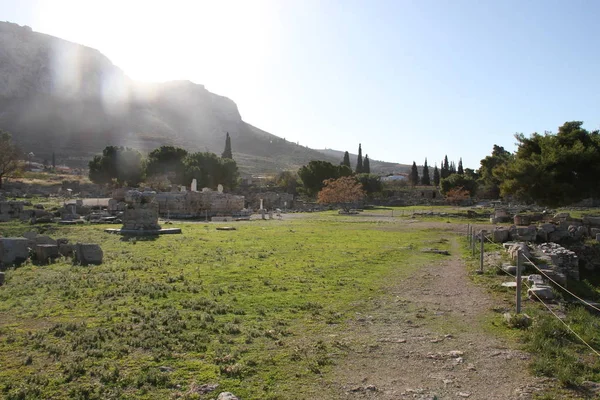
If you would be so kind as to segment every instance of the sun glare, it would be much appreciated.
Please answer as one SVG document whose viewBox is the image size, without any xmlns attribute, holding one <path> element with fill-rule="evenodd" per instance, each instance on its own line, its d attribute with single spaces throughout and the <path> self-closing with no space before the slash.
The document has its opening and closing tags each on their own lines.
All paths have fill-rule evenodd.
<svg viewBox="0 0 600 400">
<path fill-rule="evenodd" d="M 260 74 L 265 58 L 273 49 L 274 37 L 273 30 L 275 18 L 273 4 L 265 1 L 141 1 L 137 0 L 92 2 L 72 0 L 40 1 L 38 9 L 36 30 L 96 48 L 134 80 L 161 81 L 177 79 L 189 79 L 225 90 L 235 76 L 245 79 Z"/>
</svg>

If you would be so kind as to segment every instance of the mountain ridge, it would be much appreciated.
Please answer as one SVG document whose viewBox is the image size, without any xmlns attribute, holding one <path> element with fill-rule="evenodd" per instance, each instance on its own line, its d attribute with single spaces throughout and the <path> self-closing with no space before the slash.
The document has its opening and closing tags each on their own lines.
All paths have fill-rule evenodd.
<svg viewBox="0 0 600 400">
<path fill-rule="evenodd" d="M 7 22 L 0 22 L 0 128 L 12 133 L 14 139 L 26 153 L 33 152 L 39 160 L 50 159 L 55 152 L 58 162 L 84 168 L 90 159 L 108 145 L 124 145 L 146 152 L 162 145 L 175 145 L 190 151 L 210 151 L 220 155 L 224 147 L 226 131 L 231 137 L 234 157 L 243 173 L 250 174 L 274 173 L 284 170 L 295 170 L 313 160 L 322 160 L 340 164 L 341 158 L 293 143 L 251 125 L 243 120 L 236 104 L 232 99 L 210 92 L 203 85 L 184 80 L 151 83 L 134 81 L 98 50 L 34 31 L 29 27 Z"/>
</svg>

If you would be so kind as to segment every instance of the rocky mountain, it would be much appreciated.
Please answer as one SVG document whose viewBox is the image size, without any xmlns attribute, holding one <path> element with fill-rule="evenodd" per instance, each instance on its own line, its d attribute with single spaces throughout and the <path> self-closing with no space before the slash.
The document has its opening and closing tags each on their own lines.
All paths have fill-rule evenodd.
<svg viewBox="0 0 600 400">
<path fill-rule="evenodd" d="M 179 146 L 191 151 L 210 151 L 220 154 L 224 147 L 226 131 L 231 135 L 234 156 L 242 172 L 257 174 L 296 169 L 312 160 L 324 160 L 338 164 L 342 159 L 334 154 L 328 154 L 292 143 L 255 127 L 243 121 L 236 105 L 231 99 L 209 92 L 204 86 L 187 81 L 175 81 L 160 83 L 142 83 L 133 81 L 97 50 L 33 31 L 28 27 L 0 21 L 0 128 L 9 132 L 26 153 L 33 152 L 38 160 L 51 159 L 52 153 L 56 154 L 58 162 L 84 167 L 94 154 L 99 154 L 106 145 L 124 145 L 147 151 L 166 144 Z"/>
</svg>

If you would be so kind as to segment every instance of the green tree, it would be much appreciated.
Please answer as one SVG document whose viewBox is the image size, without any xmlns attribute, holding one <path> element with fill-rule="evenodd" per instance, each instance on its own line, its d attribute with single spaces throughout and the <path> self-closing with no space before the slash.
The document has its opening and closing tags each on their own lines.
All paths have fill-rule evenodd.
<svg viewBox="0 0 600 400">
<path fill-rule="evenodd" d="M 511 195 L 522 201 L 537 203 L 541 205 L 553 207 L 569 205 L 587 198 L 597 198 L 600 194 L 600 185 L 598 185 L 598 176 L 600 176 L 600 134 L 598 130 L 590 132 L 582 128 L 583 121 L 571 121 L 562 125 L 556 134 L 546 133 L 542 135 L 535 133 L 527 139 L 522 133 L 515 136 L 518 142 L 518 148 L 512 160 L 501 168 L 496 169 L 496 174 L 501 180 L 500 186 L 502 195 Z"/>
<path fill-rule="evenodd" d="M 429 172 L 429 168 L 427 162 L 427 158 L 426 158 L 424 163 L 422 175 L 421 179 L 421 183 L 424 185 L 430 185 L 431 183 Z"/>
<path fill-rule="evenodd" d="M 10 133 L 0 130 L 0 187 L 1 189 L 5 180 L 20 170 L 21 165 L 20 164 L 21 153 L 18 147 L 13 144 Z"/>
<path fill-rule="evenodd" d="M 513 155 L 502 147 L 494 144 L 492 154 L 486 157 L 480 161 L 480 167 L 478 171 L 480 191 L 480 195 L 486 198 L 497 199 L 500 195 L 500 185 L 503 178 L 501 176 L 501 170 L 512 160 Z"/>
<path fill-rule="evenodd" d="M 363 173 L 368 174 L 370 174 L 370 161 L 367 154 L 364 159 L 363 162 Z"/>
<path fill-rule="evenodd" d="M 467 175 L 453 174 L 447 178 L 442 179 L 440 183 L 441 191 L 444 195 L 448 194 L 451 190 L 464 190 L 468 191 L 471 197 L 474 196 L 477 190 L 477 183 L 475 179 L 465 176 Z"/>
<path fill-rule="evenodd" d="M 356 176 L 358 180 L 361 184 L 363 189 L 367 195 L 371 195 L 375 193 L 383 192 L 383 185 L 381 181 L 381 177 L 374 174 L 370 174 L 364 173 Z"/>
<path fill-rule="evenodd" d="M 457 172 L 455 163 L 454 162 L 453 160 L 451 163 L 450 161 L 449 174 L 450 175 L 455 174 Z"/>
<path fill-rule="evenodd" d="M 146 175 L 149 177 L 165 176 L 171 183 L 183 185 L 187 185 L 191 182 L 185 182 L 185 171 L 184 160 L 188 153 L 185 149 L 171 146 L 162 146 L 149 153 L 146 163 Z"/>
<path fill-rule="evenodd" d="M 337 166 L 325 161 L 311 161 L 308 165 L 301 167 L 298 172 L 298 175 L 302 181 L 303 186 L 309 195 L 316 195 L 323 187 L 323 181 L 330 179 L 337 179 L 343 176 L 348 176 L 352 175 L 352 170 L 344 165 Z"/>
<path fill-rule="evenodd" d="M 115 184 L 118 186 L 128 185 L 129 186 L 136 186 L 143 180 L 143 176 L 144 171 L 141 152 L 127 147 L 107 146 L 103 151 L 102 155 L 95 156 L 89 163 L 89 177 L 92 182 L 100 184 Z"/>
<path fill-rule="evenodd" d="M 411 171 L 409 179 L 410 179 L 410 184 L 413 186 L 415 186 L 419 184 L 419 175 L 417 166 L 415 162 L 413 160 L 413 164 L 411 168 Z"/>
<path fill-rule="evenodd" d="M 462 160 L 462 158 L 459 159 L 459 160 L 457 172 L 459 175 L 463 175 L 464 173 L 463 165 Z"/>
<path fill-rule="evenodd" d="M 277 176 L 275 180 L 277 186 L 283 189 L 286 193 L 293 194 L 297 194 L 298 178 L 297 174 L 291 171 L 281 171 Z"/>
<path fill-rule="evenodd" d="M 437 188 L 439 186 L 441 177 L 440 178 L 440 173 L 436 164 L 434 167 L 433 178 L 434 184 Z"/>
<path fill-rule="evenodd" d="M 225 148 L 224 150 L 221 157 L 224 159 L 233 159 L 231 143 L 231 141 L 229 133 L 227 131 L 226 136 Z"/>
<path fill-rule="evenodd" d="M 441 166 L 441 177 L 442 179 L 447 178 L 450 174 L 450 169 L 447 155 L 446 155 L 443 160 Z"/>
<path fill-rule="evenodd" d="M 220 183 L 228 190 L 234 189 L 237 185 L 239 176 L 236 162 L 234 160 L 221 158 L 215 154 L 210 152 L 200 152 L 187 155 L 183 161 L 185 170 L 184 175 L 185 182 L 190 182 L 194 179 L 197 179 L 197 184 L 200 188 L 205 187 L 216 189 Z"/>
<path fill-rule="evenodd" d="M 349 168 L 351 168 L 350 159 L 348 151 L 345 151 L 342 163 L 340 164 L 346 166 Z"/>
<path fill-rule="evenodd" d="M 361 144 L 359 143 L 358 155 L 357 159 L 357 163 L 355 172 L 358 174 L 362 173 L 363 171 L 363 161 Z"/>
</svg>

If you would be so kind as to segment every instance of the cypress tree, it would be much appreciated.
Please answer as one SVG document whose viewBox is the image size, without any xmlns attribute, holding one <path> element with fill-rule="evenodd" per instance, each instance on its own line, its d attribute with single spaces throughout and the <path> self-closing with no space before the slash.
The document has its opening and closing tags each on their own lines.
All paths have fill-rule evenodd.
<svg viewBox="0 0 600 400">
<path fill-rule="evenodd" d="M 367 154 L 364 159 L 363 164 L 363 173 L 371 174 L 370 173 L 370 162 Z"/>
<path fill-rule="evenodd" d="M 351 168 L 350 161 L 350 159 L 348 151 L 345 151 L 342 163 L 340 164 L 346 166 L 350 168 Z"/>
<path fill-rule="evenodd" d="M 427 162 L 427 158 L 426 158 L 424 163 L 422 176 L 421 181 L 422 184 L 425 185 L 429 186 L 431 183 L 430 179 L 429 170 Z"/>
<path fill-rule="evenodd" d="M 413 164 L 411 168 L 410 181 L 412 186 L 416 186 L 419 182 L 419 178 L 418 169 L 415 162 L 413 160 Z"/>
<path fill-rule="evenodd" d="M 434 184 L 437 188 L 439 186 L 440 182 L 440 173 L 436 164 L 434 168 L 433 177 Z"/>
<path fill-rule="evenodd" d="M 462 160 L 462 158 L 459 159 L 459 160 L 457 172 L 459 175 L 463 175 L 464 173 L 463 165 Z"/>
<path fill-rule="evenodd" d="M 221 157 L 225 159 L 233 159 L 232 153 L 230 136 L 228 132 L 226 134 L 226 139 L 225 148 L 223 152 Z"/>
<path fill-rule="evenodd" d="M 450 170 L 447 155 L 444 158 L 444 159 L 441 166 L 441 177 L 442 179 L 447 178 L 450 174 Z"/>
<path fill-rule="evenodd" d="M 449 173 L 449 175 L 455 174 L 456 172 L 456 166 L 453 160 L 450 164 Z"/>
<path fill-rule="evenodd" d="M 363 162 L 361 145 L 359 142 L 358 156 L 357 158 L 356 173 L 359 174 L 363 172 Z"/>
</svg>

